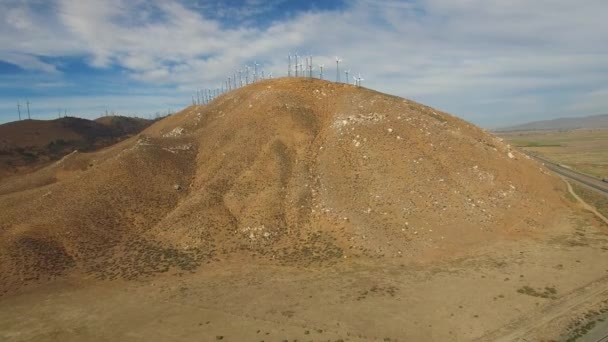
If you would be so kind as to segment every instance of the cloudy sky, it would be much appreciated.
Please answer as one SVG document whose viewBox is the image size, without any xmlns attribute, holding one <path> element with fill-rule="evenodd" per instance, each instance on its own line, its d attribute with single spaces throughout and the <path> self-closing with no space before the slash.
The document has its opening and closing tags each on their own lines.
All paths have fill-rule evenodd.
<svg viewBox="0 0 608 342">
<path fill-rule="evenodd" d="M 178 110 L 189 104 L 194 89 L 215 87 L 235 71 L 257 62 L 276 77 L 286 75 L 288 52 L 312 54 L 315 64 L 325 63 L 325 75 L 335 79 L 335 55 L 342 57 L 344 67 L 363 75 L 363 86 L 423 102 L 489 128 L 539 119 L 608 113 L 608 0 L 359 0 L 345 1 L 323 0 L 229 0 L 221 1 L 191 0 L 0 0 L 0 123 L 17 119 L 17 104 L 29 101 L 33 118 L 52 118 L 65 109 L 71 115 L 94 118 L 107 110 L 123 114 L 146 116 L 171 109 Z"/>
</svg>

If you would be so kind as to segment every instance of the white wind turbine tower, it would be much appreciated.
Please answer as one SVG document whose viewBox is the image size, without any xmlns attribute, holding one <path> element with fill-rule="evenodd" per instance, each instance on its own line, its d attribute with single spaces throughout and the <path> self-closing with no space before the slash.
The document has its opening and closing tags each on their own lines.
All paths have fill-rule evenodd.
<svg viewBox="0 0 608 342">
<path fill-rule="evenodd" d="M 239 82 L 241 88 L 243 86 L 242 71 L 242 70 L 239 70 L 238 72 L 239 78 Z"/>
<path fill-rule="evenodd" d="M 295 77 L 298 77 L 298 55 L 296 52 L 295 57 Z"/>
<path fill-rule="evenodd" d="M 349 77 L 350 69 L 344 71 L 346 76 L 346 84 L 350 84 Z"/>
<path fill-rule="evenodd" d="M 292 55 L 288 54 L 288 77 L 291 77 L 291 56 Z"/>
<path fill-rule="evenodd" d="M 254 62 L 254 74 L 253 78 L 254 76 L 253 82 L 257 82 L 257 78 L 258 76 L 257 72 L 257 68 L 259 64 L 256 62 Z"/>
<path fill-rule="evenodd" d="M 310 54 L 306 59 L 306 77 L 312 77 L 312 57 Z"/>
<path fill-rule="evenodd" d="M 313 76 L 313 72 L 312 74 L 313 68 L 313 58 L 311 54 L 309 57 L 309 77 L 312 78 Z"/>
<path fill-rule="evenodd" d="M 323 80 L 323 72 L 324 64 L 320 64 L 319 66 L 320 72 L 320 79 Z"/>
<path fill-rule="evenodd" d="M 249 82 L 249 70 L 250 70 L 249 66 L 246 66 L 246 83 L 248 86 Z"/>
<path fill-rule="evenodd" d="M 337 56 L 335 57 L 336 61 L 336 67 L 337 65 L 336 74 L 336 82 L 340 82 L 340 75 L 339 68 L 339 64 L 342 60 Z"/>
</svg>

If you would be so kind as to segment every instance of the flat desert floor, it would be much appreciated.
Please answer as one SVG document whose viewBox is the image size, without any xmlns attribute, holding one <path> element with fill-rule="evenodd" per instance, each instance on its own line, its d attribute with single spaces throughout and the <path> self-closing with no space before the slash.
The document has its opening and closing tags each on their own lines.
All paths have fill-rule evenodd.
<svg viewBox="0 0 608 342">
<path fill-rule="evenodd" d="M 380 263 L 345 260 L 333 266 L 306 268 L 281 267 L 240 260 L 228 260 L 189 274 L 173 274 L 138 282 L 101 282 L 65 281 L 0 300 L 0 341 L 371 341 L 540 341 L 593 340 L 608 313 L 608 226 L 582 208 L 580 212 L 556 213 L 560 218 L 549 234 L 542 237 L 499 242 L 482 248 L 476 247 L 456 258 L 409 263 L 405 258 L 383 259 Z"/>
</svg>

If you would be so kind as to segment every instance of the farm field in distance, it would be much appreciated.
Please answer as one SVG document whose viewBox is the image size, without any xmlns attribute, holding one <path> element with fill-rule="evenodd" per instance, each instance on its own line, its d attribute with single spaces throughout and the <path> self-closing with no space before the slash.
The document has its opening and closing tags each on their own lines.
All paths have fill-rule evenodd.
<svg viewBox="0 0 608 342">
<path fill-rule="evenodd" d="M 541 156 L 558 163 L 566 165 L 578 171 L 600 178 L 608 178 L 608 129 L 599 129 L 595 130 L 583 129 L 559 131 L 527 131 L 497 132 L 496 134 L 523 150 L 539 154 Z"/>
</svg>

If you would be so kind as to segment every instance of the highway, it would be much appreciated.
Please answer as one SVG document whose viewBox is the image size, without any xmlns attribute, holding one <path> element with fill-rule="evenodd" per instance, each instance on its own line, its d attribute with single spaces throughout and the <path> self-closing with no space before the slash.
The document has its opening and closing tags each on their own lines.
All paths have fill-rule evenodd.
<svg viewBox="0 0 608 342">
<path fill-rule="evenodd" d="M 601 180 L 601 179 L 584 174 L 566 167 L 560 165 L 538 156 L 528 153 L 524 151 L 527 155 L 543 163 L 550 170 L 575 182 L 592 189 L 607 196 L 608 196 L 608 183 Z"/>
</svg>

